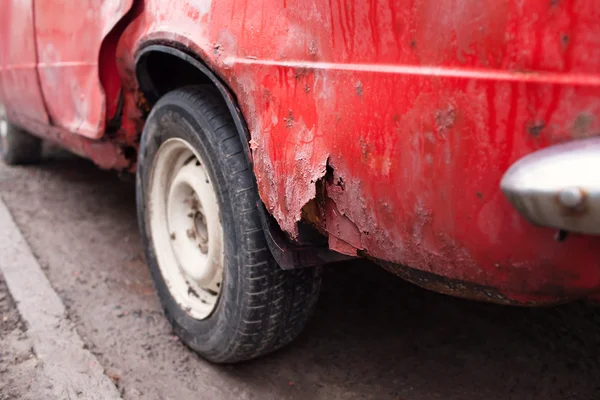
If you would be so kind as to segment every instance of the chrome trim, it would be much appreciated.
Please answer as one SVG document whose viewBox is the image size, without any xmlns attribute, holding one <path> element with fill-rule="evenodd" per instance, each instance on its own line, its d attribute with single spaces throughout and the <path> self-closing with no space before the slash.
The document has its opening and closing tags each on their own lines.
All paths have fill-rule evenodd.
<svg viewBox="0 0 600 400">
<path fill-rule="evenodd" d="M 600 231 L 600 138 L 590 138 L 556 145 L 537 151 L 524 157 L 511 166 L 503 177 L 500 185 L 501 189 L 511 203 L 523 216 L 536 225 L 561 229 L 566 231 L 598 235 Z"/>
</svg>

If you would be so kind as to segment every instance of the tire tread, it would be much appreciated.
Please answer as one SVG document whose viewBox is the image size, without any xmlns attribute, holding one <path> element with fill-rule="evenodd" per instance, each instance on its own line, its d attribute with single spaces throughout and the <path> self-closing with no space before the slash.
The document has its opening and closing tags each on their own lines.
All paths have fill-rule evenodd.
<svg viewBox="0 0 600 400">
<path fill-rule="evenodd" d="M 192 107 L 195 113 L 209 125 L 211 132 L 204 133 L 215 137 L 213 148 L 225 169 L 223 173 L 227 177 L 229 194 L 236 219 L 236 224 L 241 225 L 238 229 L 239 241 L 238 257 L 241 268 L 240 304 L 236 304 L 237 323 L 230 322 L 229 338 L 222 338 L 228 345 L 213 351 L 200 351 L 191 340 L 188 344 L 213 362 L 228 363 L 251 359 L 279 349 L 293 340 L 300 333 L 315 307 L 321 282 L 321 270 L 317 268 L 284 271 L 275 262 L 266 244 L 257 204 L 259 200 L 254 177 L 249 165 L 233 119 L 222 100 L 206 87 L 198 86 L 178 89 L 165 95 L 157 105 L 184 102 Z"/>
</svg>

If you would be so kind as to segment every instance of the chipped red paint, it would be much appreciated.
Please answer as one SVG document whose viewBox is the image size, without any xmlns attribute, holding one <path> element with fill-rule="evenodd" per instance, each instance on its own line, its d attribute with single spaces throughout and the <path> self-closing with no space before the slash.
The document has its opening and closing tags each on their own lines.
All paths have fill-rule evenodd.
<svg viewBox="0 0 600 400">
<path fill-rule="evenodd" d="M 321 207 L 320 230 L 328 233 L 330 247 L 346 254 L 360 254 L 429 273 L 496 289 L 500 296 L 518 302 L 548 302 L 586 296 L 600 289 L 600 262 L 594 250 L 600 243 L 597 237 L 570 235 L 565 242 L 556 243 L 553 230 L 531 226 L 512 208 L 499 189 L 500 179 L 509 166 L 521 157 L 550 144 L 600 134 L 600 3 L 595 0 L 375 0 L 359 2 L 340 0 L 137 0 L 110 44 L 119 35 L 116 61 L 124 93 L 121 130 L 114 137 L 122 143 L 136 143 L 148 106 L 137 87 L 135 58 L 141 48 L 152 43 L 171 44 L 201 59 L 225 82 L 237 99 L 250 130 L 253 164 L 262 200 L 284 230 L 294 237 L 305 205 L 315 197 Z M 98 103 L 98 80 L 93 81 L 94 107 L 83 111 L 72 104 L 62 111 L 49 107 L 50 115 L 71 130 L 82 120 L 78 133 L 98 138 L 107 117 L 96 107 L 108 103 L 108 119 L 114 114 L 118 90 L 107 90 Z M 94 43 L 95 54 L 116 18 L 87 28 L 102 33 Z M 63 86 L 60 94 L 44 89 L 44 97 L 73 95 Z M 113 67 L 111 56 L 102 59 L 100 69 Z M 324 182 L 325 193 L 317 193 L 318 182 Z M 101 80 L 106 88 L 114 73 Z M 6 65 L 0 79 L 9 79 Z M 87 58 L 93 71 L 97 59 Z"/>
</svg>

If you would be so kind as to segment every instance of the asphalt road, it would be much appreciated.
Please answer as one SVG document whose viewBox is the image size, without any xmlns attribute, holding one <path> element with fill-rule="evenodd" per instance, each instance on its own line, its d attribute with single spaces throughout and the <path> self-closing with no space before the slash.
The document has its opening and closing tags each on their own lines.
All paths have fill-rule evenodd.
<svg viewBox="0 0 600 400">
<path fill-rule="evenodd" d="M 26 397 L 22 395 L 31 390 L 31 386 L 32 378 L 35 379 L 38 362 L 32 350 L 32 346 L 25 333 L 26 328 L 18 313 L 14 302 L 8 291 L 2 275 L 0 273 L 0 399 L 5 400 L 11 400 Z"/>
<path fill-rule="evenodd" d="M 268 357 L 234 366 L 216 366 L 203 361 L 174 337 L 154 294 L 137 233 L 133 182 L 120 181 L 115 173 L 97 170 L 90 162 L 53 152 L 42 166 L 10 168 L 0 164 L 0 193 L 51 283 L 67 307 L 68 312 L 87 348 L 96 356 L 125 399 L 487 399 L 600 399 L 600 309 L 581 303 L 542 309 L 513 308 L 465 301 L 427 292 L 404 282 L 369 262 L 358 261 L 327 267 L 322 294 L 314 317 L 296 343 Z M 9 335 L 23 336 L 22 328 L 0 289 L 0 312 L 9 314 L 0 331 L 0 344 Z M 0 362 L 0 380 L 12 373 L 18 366 Z M 28 386 L 16 384 L 9 390 L 26 391 Z M 23 357 L 30 357 L 26 348 Z"/>
</svg>

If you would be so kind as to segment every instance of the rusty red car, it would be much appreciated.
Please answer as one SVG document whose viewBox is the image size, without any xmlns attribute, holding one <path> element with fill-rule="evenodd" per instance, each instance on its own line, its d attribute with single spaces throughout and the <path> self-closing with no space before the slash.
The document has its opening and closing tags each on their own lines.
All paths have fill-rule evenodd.
<svg viewBox="0 0 600 400">
<path fill-rule="evenodd" d="M 181 340 L 211 362 L 227 363 L 249 359 L 275 350 L 292 341 L 303 328 L 318 299 L 322 265 L 354 257 L 370 258 L 395 274 L 424 288 L 460 297 L 513 305 L 546 305 L 594 297 L 600 293 L 600 238 L 600 2 L 593 0 L 313 0 L 62 0 L 3 0 L 0 15 L 0 103 L 4 111 L 0 125 L 2 159 L 10 165 L 41 161 L 41 139 L 53 141 L 105 168 L 135 173 L 140 231 L 150 271 L 166 315 Z"/>
</svg>

